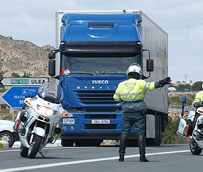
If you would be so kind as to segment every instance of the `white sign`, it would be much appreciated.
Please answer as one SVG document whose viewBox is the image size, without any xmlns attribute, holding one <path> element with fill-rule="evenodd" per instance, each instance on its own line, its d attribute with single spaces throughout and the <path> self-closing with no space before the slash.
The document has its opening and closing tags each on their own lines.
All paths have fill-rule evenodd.
<svg viewBox="0 0 203 172">
<path fill-rule="evenodd" d="M 190 107 L 189 106 L 185 106 L 184 109 L 185 112 L 189 112 L 190 111 Z"/>
<path fill-rule="evenodd" d="M 91 120 L 92 124 L 110 124 L 110 120 L 92 120 L 92 122 Z"/>
<path fill-rule="evenodd" d="M 1 81 L 2 84 L 6 86 L 39 86 L 45 83 L 48 83 L 48 78 L 42 78 L 38 77 L 40 78 L 3 78 Z"/>
</svg>

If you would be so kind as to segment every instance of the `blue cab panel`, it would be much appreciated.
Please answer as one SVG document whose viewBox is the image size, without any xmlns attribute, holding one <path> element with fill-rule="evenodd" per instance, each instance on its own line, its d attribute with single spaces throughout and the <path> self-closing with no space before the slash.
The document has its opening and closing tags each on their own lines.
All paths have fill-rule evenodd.
<svg viewBox="0 0 203 172">
<path fill-rule="evenodd" d="M 141 16 L 138 14 L 85 14 L 87 15 L 81 14 L 67 14 L 63 16 L 62 21 L 63 25 L 61 29 L 62 34 L 61 35 L 61 41 L 140 41 L 140 34 L 137 28 L 138 26 L 139 28 L 139 23 L 141 20 Z"/>
</svg>

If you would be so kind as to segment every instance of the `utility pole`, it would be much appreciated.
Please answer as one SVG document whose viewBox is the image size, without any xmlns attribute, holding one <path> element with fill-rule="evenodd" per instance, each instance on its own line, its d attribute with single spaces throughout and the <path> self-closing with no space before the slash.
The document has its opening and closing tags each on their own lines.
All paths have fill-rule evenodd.
<svg viewBox="0 0 203 172">
<path fill-rule="evenodd" d="M 187 74 L 185 74 L 185 83 L 187 83 Z"/>
</svg>

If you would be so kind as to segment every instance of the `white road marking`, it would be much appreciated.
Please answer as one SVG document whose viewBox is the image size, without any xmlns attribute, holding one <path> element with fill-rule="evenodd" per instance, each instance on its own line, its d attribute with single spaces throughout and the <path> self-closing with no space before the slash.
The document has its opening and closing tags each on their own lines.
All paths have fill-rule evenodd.
<svg viewBox="0 0 203 172">
<path fill-rule="evenodd" d="M 88 163 L 95 162 L 105 161 L 114 160 L 118 160 L 118 156 L 114 157 L 111 157 L 95 159 L 83 160 L 67 162 L 63 162 L 47 164 L 38 165 L 30 166 L 19 167 L 13 168 L 1 169 L 0 172 L 11 172 L 15 171 L 30 170 L 36 169 L 47 168 L 61 166 L 71 165 L 78 164 Z M 148 156 L 158 155 L 173 154 L 180 153 L 189 152 L 189 150 L 182 150 L 180 151 L 175 151 L 163 152 L 151 153 L 145 154 Z M 129 155 L 125 156 L 125 160 L 127 158 L 129 158 L 139 157 L 139 154 L 135 154 L 137 155 Z"/>
<path fill-rule="evenodd" d="M 11 149 L 13 150 L 4 150 L 0 151 L 0 153 L 9 152 L 15 152 L 20 150 L 18 149 L 14 149 L 16 150 Z"/>
</svg>

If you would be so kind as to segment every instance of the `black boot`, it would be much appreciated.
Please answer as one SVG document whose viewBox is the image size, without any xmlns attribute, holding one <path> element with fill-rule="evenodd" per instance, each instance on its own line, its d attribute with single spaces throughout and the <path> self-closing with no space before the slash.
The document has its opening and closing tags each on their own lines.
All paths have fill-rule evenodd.
<svg viewBox="0 0 203 172">
<path fill-rule="evenodd" d="M 120 162 L 124 162 L 124 157 L 125 151 L 127 144 L 127 137 L 121 137 L 120 141 L 119 154 L 119 160 Z"/>
<path fill-rule="evenodd" d="M 150 160 L 146 159 L 145 154 L 145 136 L 138 136 L 138 143 L 140 155 L 140 162 L 147 162 Z"/>
<path fill-rule="evenodd" d="M 119 153 L 119 160 L 120 162 L 124 162 L 124 153 Z"/>
</svg>

